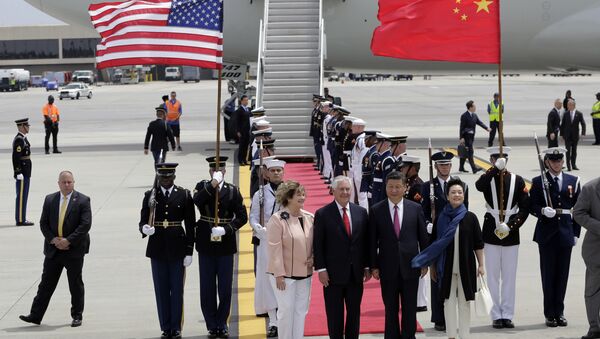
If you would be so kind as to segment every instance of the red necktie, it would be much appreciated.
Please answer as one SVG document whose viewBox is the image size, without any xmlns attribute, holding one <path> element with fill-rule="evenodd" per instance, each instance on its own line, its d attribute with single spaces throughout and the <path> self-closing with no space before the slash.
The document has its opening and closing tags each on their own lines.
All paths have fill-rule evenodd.
<svg viewBox="0 0 600 339">
<path fill-rule="evenodd" d="M 342 208 L 343 212 L 343 220 L 347 234 L 349 235 L 347 236 L 351 236 L 351 230 L 349 218 L 346 212 L 346 208 L 344 207 Z"/>
<path fill-rule="evenodd" d="M 394 230 L 397 237 L 399 238 L 400 234 L 400 223 L 398 213 L 398 207 L 396 204 L 394 207 L 394 217 L 393 221 L 394 225 Z"/>
</svg>

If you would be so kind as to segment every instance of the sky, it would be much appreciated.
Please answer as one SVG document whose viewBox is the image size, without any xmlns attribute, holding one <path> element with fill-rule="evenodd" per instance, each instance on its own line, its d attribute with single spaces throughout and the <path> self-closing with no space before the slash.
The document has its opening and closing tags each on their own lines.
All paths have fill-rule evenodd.
<svg viewBox="0 0 600 339">
<path fill-rule="evenodd" d="M 15 26 L 49 25 L 62 24 L 62 22 L 42 12 L 28 4 L 23 0 L 0 0 L 0 27 Z"/>
</svg>

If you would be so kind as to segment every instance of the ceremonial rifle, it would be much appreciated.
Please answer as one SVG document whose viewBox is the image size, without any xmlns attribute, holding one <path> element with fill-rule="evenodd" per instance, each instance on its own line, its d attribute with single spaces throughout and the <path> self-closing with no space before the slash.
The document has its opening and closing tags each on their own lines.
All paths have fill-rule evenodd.
<svg viewBox="0 0 600 339">
<path fill-rule="evenodd" d="M 263 140 L 260 140 L 259 155 L 259 166 L 258 170 L 259 190 L 259 221 L 260 225 L 264 227 L 264 188 L 263 165 Z"/>
<path fill-rule="evenodd" d="M 549 184 L 546 174 L 546 170 L 543 158 L 542 157 L 540 151 L 539 142 L 538 140 L 537 133 L 534 132 L 534 137 L 537 154 L 541 173 L 542 187 L 547 203 L 548 207 L 553 207 L 550 193 Z"/>
<path fill-rule="evenodd" d="M 431 207 L 431 222 L 433 223 L 436 216 L 435 202 L 434 181 L 433 169 L 432 150 L 431 140 L 429 137 L 428 153 L 429 151 L 429 176 L 430 182 L 429 186 L 430 190 L 430 195 L 429 195 Z"/>
<path fill-rule="evenodd" d="M 149 216 L 148 223 L 152 228 L 154 225 L 155 218 L 156 198 L 156 193 L 157 189 L 159 186 L 159 179 L 158 170 L 155 169 L 156 172 L 154 182 L 148 202 L 149 212 Z M 157 163 L 159 164 L 164 162 L 163 157 L 163 150 L 161 150 L 160 153 L 159 158 Z"/>
</svg>

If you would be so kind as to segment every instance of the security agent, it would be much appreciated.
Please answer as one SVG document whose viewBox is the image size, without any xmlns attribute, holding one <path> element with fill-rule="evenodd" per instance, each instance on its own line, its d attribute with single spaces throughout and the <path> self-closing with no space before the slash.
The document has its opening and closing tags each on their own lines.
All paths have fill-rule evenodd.
<svg viewBox="0 0 600 339">
<path fill-rule="evenodd" d="M 17 126 L 18 132 L 13 141 L 12 150 L 12 157 L 14 176 L 16 180 L 16 197 L 15 216 L 16 226 L 31 226 L 35 224 L 31 221 L 27 221 L 26 216 L 27 204 L 30 180 L 32 169 L 32 163 L 30 157 L 30 144 L 26 136 L 29 132 L 30 126 L 28 122 L 28 118 L 24 118 L 15 121 Z"/>
<path fill-rule="evenodd" d="M 224 181 L 225 168 L 227 157 L 222 156 L 218 159 L 214 157 L 205 158 L 210 168 L 209 172 L 213 180 L 203 180 L 197 184 L 194 191 L 193 200 L 200 213 L 200 217 L 197 222 L 196 237 L 196 249 L 199 255 L 201 308 L 209 334 L 209 338 L 225 338 L 229 336 L 227 321 L 230 312 L 233 274 L 233 258 L 237 250 L 236 233 L 248 220 L 247 211 L 238 188 L 234 185 Z M 218 193 L 218 223 L 215 219 L 215 197 Z M 217 292 L 219 302 L 217 307 Z"/>
<path fill-rule="evenodd" d="M 581 232 L 581 226 L 573 220 L 572 209 L 576 203 L 581 190 L 579 177 L 562 172 L 566 148 L 556 147 L 543 151 L 545 164 L 548 169 L 544 174 L 549 185 L 548 192 L 545 193 L 541 175 L 532 179 L 530 213 L 538 219 L 534 233 L 534 241 L 538 243 L 540 258 L 540 266 L 544 299 L 544 308 L 545 322 L 547 327 L 567 326 L 567 321 L 564 315 L 564 302 L 569 274 L 572 249 L 576 244 Z M 547 200 L 546 195 L 550 194 L 551 204 Z"/>
<path fill-rule="evenodd" d="M 161 106 L 155 108 L 157 119 L 149 123 L 144 143 L 144 154 L 148 154 L 149 147 L 154 159 L 154 164 L 161 162 L 165 162 L 166 158 L 166 154 L 169 148 L 169 141 L 174 152 L 175 148 L 175 139 L 170 126 L 165 122 L 166 110 Z"/>
<path fill-rule="evenodd" d="M 161 338 L 181 338 L 181 332 L 183 324 L 183 298 L 186 268 L 192 264 L 195 227 L 195 212 L 191 194 L 188 190 L 174 184 L 177 163 L 161 163 L 156 165 L 156 171 L 158 178 L 158 185 L 152 190 L 146 191 L 143 200 L 139 225 L 139 229 L 142 234 L 142 238 L 149 237 L 146 252 L 146 256 L 151 259 L 151 268 L 159 320 L 162 333 Z M 153 220 L 150 220 L 150 199 L 154 199 L 155 203 Z"/>
<path fill-rule="evenodd" d="M 491 147 L 486 150 L 490 153 L 490 162 L 495 165 L 487 170 L 475 183 L 477 190 L 483 193 L 486 203 L 487 212 L 484 217 L 482 232 L 482 237 L 485 244 L 484 251 L 487 276 L 487 282 L 494 305 L 491 310 L 492 326 L 497 329 L 506 328 L 514 328 L 513 320 L 515 309 L 516 278 L 518 259 L 518 252 L 520 241 L 519 230 L 528 217 L 530 203 L 528 190 L 522 177 L 506 170 L 506 165 L 510 147 L 504 147 L 501 154 L 499 147 Z M 500 205 L 500 180 L 503 180 L 503 196 L 502 205 Z"/>
</svg>

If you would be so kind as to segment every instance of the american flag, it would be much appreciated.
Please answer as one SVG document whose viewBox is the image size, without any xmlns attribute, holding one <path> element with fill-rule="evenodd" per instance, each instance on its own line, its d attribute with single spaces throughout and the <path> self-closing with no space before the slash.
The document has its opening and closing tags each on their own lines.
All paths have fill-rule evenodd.
<svg viewBox="0 0 600 339">
<path fill-rule="evenodd" d="M 205 68 L 218 69 L 222 67 L 223 25 L 223 0 L 132 0 L 121 2 L 109 2 L 98 4 L 91 4 L 88 9 L 92 23 L 102 38 L 96 52 L 97 68 L 101 68 L 131 65 L 150 65 L 154 64 L 195 66 Z"/>
</svg>

